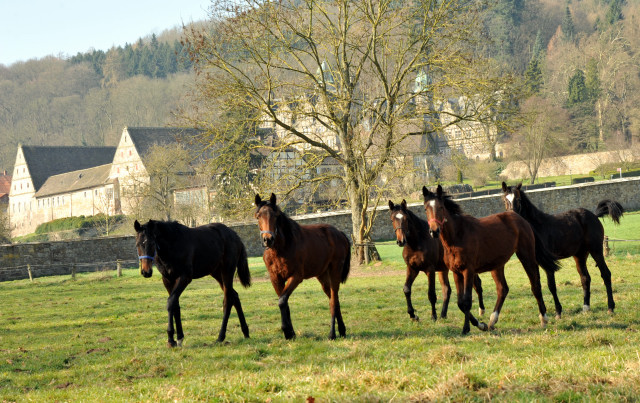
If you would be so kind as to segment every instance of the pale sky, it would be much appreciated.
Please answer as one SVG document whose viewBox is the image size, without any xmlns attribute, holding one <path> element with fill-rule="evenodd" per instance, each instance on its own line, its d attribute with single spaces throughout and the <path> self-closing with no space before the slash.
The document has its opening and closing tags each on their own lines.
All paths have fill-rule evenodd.
<svg viewBox="0 0 640 403">
<path fill-rule="evenodd" d="M 106 51 L 113 46 L 123 46 L 127 43 L 133 44 L 140 38 L 188 23 L 206 19 L 211 0 L 12 0 L 0 0 L 0 64 L 8 66 L 18 61 L 25 61 L 50 55 L 59 56 L 73 56 L 80 52 L 86 52 L 93 49 Z"/>
</svg>

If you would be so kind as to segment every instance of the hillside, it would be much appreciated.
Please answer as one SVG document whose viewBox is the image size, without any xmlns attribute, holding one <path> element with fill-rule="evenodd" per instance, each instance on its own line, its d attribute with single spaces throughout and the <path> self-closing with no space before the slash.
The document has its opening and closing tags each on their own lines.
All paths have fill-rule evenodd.
<svg viewBox="0 0 640 403">
<path fill-rule="evenodd" d="M 526 83 L 529 93 L 544 100 L 535 105 L 544 104 L 544 114 L 557 123 L 539 130 L 549 131 L 556 140 L 551 151 L 556 154 L 622 148 L 639 141 L 640 131 L 640 0 L 587 0 L 567 2 L 558 0 L 496 0 L 495 6 L 485 17 L 486 35 L 494 41 L 480 50 L 498 60 L 506 72 L 514 73 Z M 124 126 L 161 126 L 172 122 L 174 112 L 181 106 L 192 79 L 190 65 L 182 56 L 179 30 L 172 30 L 159 36 L 139 39 L 123 47 L 77 55 L 65 60 L 53 57 L 13 64 L 10 68 L 0 64 L 0 170 L 12 168 L 18 142 L 33 145 L 114 145 Z M 512 136 L 516 146 L 522 143 L 522 137 Z"/>
<path fill-rule="evenodd" d="M 141 38 L 133 45 L 75 55 L 67 60 L 52 57 L 16 63 L 9 67 L 0 65 L 0 170 L 12 171 L 17 143 L 33 145 L 60 145 L 115 146 L 124 126 L 164 126 L 172 121 L 172 112 L 178 108 L 191 80 L 190 64 L 184 57 L 179 40 L 179 31 L 167 31 L 159 37 Z"/>
</svg>

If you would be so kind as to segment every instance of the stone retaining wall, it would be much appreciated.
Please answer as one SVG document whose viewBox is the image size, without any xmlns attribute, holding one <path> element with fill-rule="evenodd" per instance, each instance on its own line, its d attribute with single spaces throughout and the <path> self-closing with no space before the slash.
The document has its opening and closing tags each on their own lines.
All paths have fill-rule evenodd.
<svg viewBox="0 0 640 403">
<path fill-rule="evenodd" d="M 115 269 L 117 260 L 125 261 L 125 268 L 137 265 L 134 236 L 123 236 L 83 240 L 20 244 L 0 246 L 0 281 L 28 278 L 27 264 L 31 265 L 34 277 L 69 274 L 75 265 L 77 272 Z M 627 211 L 640 210 L 640 177 L 526 191 L 534 204 L 546 212 L 555 213 L 578 207 L 583 207 L 593 211 L 601 199 L 610 198 L 620 202 Z M 480 217 L 504 211 L 501 195 L 489 195 L 457 200 L 467 214 Z M 328 223 L 337 227 L 349 236 L 351 232 L 351 217 L 348 211 L 316 214 L 294 217 L 300 224 Z M 247 223 L 230 225 L 241 237 L 247 248 L 249 256 L 258 256 L 262 254 L 262 248 L 259 241 L 259 232 L 255 220 Z M 388 214 L 386 205 L 381 207 L 372 235 L 373 240 L 387 240 L 393 238 L 393 231 Z M 423 203 L 413 203 L 408 206 L 419 216 L 424 217 Z M 393 200 L 395 204 L 402 200 Z"/>
</svg>

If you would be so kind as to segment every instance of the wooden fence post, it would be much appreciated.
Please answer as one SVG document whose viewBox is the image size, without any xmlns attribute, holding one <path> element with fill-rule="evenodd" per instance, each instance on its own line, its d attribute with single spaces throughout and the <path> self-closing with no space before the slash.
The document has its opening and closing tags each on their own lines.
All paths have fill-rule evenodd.
<svg viewBox="0 0 640 403">
<path fill-rule="evenodd" d="M 31 282 L 33 282 L 33 279 L 32 272 L 30 264 L 27 264 L 27 268 L 30 281 Z"/>
<path fill-rule="evenodd" d="M 605 257 L 609 255 L 610 251 L 609 244 L 608 240 L 609 240 L 608 236 L 605 235 L 603 241 L 603 253 Z"/>
<path fill-rule="evenodd" d="M 76 280 L 76 267 L 75 262 L 73 265 L 72 263 L 71 273 L 72 279 Z"/>
<path fill-rule="evenodd" d="M 117 270 L 117 277 L 121 277 L 122 275 L 122 264 L 120 259 L 119 258 L 116 262 Z"/>
</svg>

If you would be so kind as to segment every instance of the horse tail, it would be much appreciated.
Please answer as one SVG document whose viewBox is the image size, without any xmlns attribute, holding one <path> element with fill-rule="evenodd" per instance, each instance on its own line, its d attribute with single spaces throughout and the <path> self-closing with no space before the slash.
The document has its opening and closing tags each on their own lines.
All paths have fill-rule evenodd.
<svg viewBox="0 0 640 403">
<path fill-rule="evenodd" d="M 608 214 L 616 224 L 620 224 L 619 219 L 623 216 L 624 210 L 621 204 L 615 201 L 608 199 L 604 199 L 599 202 L 596 209 L 595 214 L 598 217 L 602 217 Z"/>
<path fill-rule="evenodd" d="M 555 272 L 559 270 L 560 266 L 557 261 L 557 259 L 548 249 L 545 244 L 540 238 L 537 232 L 534 230 L 535 245 L 535 249 L 536 259 L 539 265 L 547 272 Z"/>
<path fill-rule="evenodd" d="M 237 266 L 238 277 L 241 283 L 245 288 L 251 286 L 251 274 L 249 269 L 246 249 L 244 245 L 241 240 L 239 240 L 240 250 Z"/>
<path fill-rule="evenodd" d="M 345 234 L 341 232 L 341 234 L 344 238 L 346 242 L 346 249 L 347 251 L 345 261 L 344 260 L 341 276 L 341 283 L 345 283 L 347 279 L 350 272 L 351 256 L 351 247 L 350 242 L 348 238 Z"/>
</svg>

